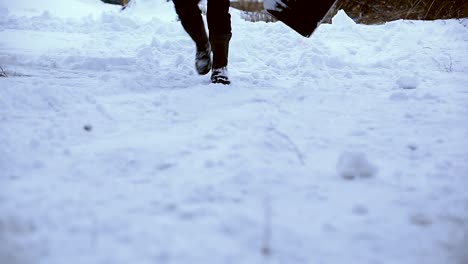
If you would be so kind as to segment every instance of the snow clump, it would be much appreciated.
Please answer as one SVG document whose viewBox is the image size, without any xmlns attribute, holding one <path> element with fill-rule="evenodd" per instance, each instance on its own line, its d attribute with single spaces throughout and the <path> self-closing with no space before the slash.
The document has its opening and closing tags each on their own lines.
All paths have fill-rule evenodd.
<svg viewBox="0 0 468 264">
<path fill-rule="evenodd" d="M 400 88 L 405 89 L 416 89 L 419 84 L 419 79 L 415 76 L 402 76 L 397 80 L 397 84 Z"/>
<path fill-rule="evenodd" d="M 368 159 L 364 153 L 358 152 L 345 152 L 340 155 L 338 160 L 336 168 L 339 176 L 345 179 L 351 180 L 357 178 L 368 178 L 372 177 L 376 175 L 378 170 L 376 166 L 370 163 Z"/>
<path fill-rule="evenodd" d="M 344 10 L 339 10 L 336 15 L 332 18 L 332 25 L 342 28 L 344 28 L 351 27 L 356 25 L 356 23 L 353 19 L 348 16 Z"/>
</svg>

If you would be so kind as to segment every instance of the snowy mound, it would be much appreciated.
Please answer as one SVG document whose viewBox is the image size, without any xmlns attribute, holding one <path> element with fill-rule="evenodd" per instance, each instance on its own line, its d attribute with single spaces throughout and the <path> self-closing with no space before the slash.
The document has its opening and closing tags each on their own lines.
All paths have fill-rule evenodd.
<svg viewBox="0 0 468 264">
<path fill-rule="evenodd" d="M 356 25 L 355 21 L 347 15 L 345 11 L 343 10 L 339 10 L 336 15 L 332 18 L 332 25 L 336 27 L 343 28 L 351 27 Z"/>
<path fill-rule="evenodd" d="M 105 12 L 116 12 L 120 9 L 118 6 L 106 4 L 101 1 L 95 0 L 61 0 L 63 1 L 49 0 L 34 1 L 28 0 L 2 0 L 0 3 L 0 9 L 5 8 L 16 15 L 25 16 L 36 16 L 46 12 L 54 16 L 65 18 L 79 18 L 89 16 L 97 16 Z"/>
<path fill-rule="evenodd" d="M 468 241 L 462 239 L 468 227 L 466 206 L 468 199 L 468 140 L 468 77 L 467 20 L 427 21 L 398 21 L 371 26 L 355 24 L 344 12 L 338 12 L 331 25 L 323 25 L 309 38 L 304 38 L 282 23 L 249 23 L 231 10 L 233 34 L 229 57 L 230 87 L 211 84 L 209 75 L 199 76 L 194 68 L 195 46 L 176 19 L 173 3 L 165 0 L 135 0 L 126 10 L 95 0 L 0 0 L 0 65 L 8 77 L 0 77 L 0 264 L 177 264 L 264 263 L 389 264 L 453 264 L 458 251 L 466 254 Z M 343 153 L 337 152 L 347 146 L 360 146 Z"/>
<path fill-rule="evenodd" d="M 135 16 L 145 20 L 150 20 L 154 18 L 165 21 L 173 21 L 176 19 L 176 15 L 172 1 L 156 0 L 131 0 L 123 12 L 123 13 Z"/>
</svg>

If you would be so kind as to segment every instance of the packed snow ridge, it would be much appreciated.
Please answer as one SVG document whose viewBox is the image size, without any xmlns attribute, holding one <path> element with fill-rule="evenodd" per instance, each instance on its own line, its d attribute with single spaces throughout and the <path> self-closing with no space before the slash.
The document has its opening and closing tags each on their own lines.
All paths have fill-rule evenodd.
<svg viewBox="0 0 468 264">
<path fill-rule="evenodd" d="M 356 24 L 343 12 L 339 12 L 330 24 L 322 24 L 311 38 L 304 38 L 280 23 L 252 23 L 242 20 L 237 10 L 231 10 L 233 26 L 229 68 L 232 85 L 212 85 L 207 77 L 197 75 L 193 66 L 194 46 L 177 20 L 172 3 L 164 0 L 139 0 L 126 10 L 94 0 L 42 1 L 16 0 L 0 2 L 0 64 L 7 76 L 0 79 L 0 263 L 10 264 L 193 263 L 325 263 L 467 264 L 468 241 L 468 20 L 420 21 L 399 21 L 370 26 Z"/>
</svg>

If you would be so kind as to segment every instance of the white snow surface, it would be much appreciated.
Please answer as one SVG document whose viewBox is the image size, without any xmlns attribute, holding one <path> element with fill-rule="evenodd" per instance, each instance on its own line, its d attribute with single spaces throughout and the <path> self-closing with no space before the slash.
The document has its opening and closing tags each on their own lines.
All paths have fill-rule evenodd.
<svg viewBox="0 0 468 264">
<path fill-rule="evenodd" d="M 468 264 L 468 20 L 420 21 L 398 21 L 369 26 L 350 23 L 344 12 L 334 19 L 335 25 L 322 24 L 310 39 L 304 38 L 280 23 L 252 23 L 241 20 L 238 12 L 232 9 L 233 33 L 229 65 L 232 86 L 210 84 L 208 76 L 198 76 L 194 70 L 194 46 L 177 20 L 172 4 L 162 0 L 141 0 L 122 13 L 118 7 L 91 0 L 0 0 L 0 65 L 8 76 L 0 79 L 0 264 L 58 264 L 231 263 L 416 264 Z M 343 178 L 339 171 L 372 168 L 372 177 Z M 359 166 L 338 166 L 340 157 L 349 157 L 357 152 Z"/>
</svg>

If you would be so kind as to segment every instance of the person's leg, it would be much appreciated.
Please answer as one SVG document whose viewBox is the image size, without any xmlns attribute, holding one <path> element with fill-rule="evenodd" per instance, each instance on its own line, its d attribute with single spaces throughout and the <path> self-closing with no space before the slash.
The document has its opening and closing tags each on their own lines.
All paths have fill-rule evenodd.
<svg viewBox="0 0 468 264">
<path fill-rule="evenodd" d="M 204 50 L 208 40 L 200 10 L 198 6 L 199 0 L 173 0 L 176 12 L 180 20 L 183 27 L 193 40 L 197 46 L 197 50 Z"/>
<path fill-rule="evenodd" d="M 219 68 L 226 67 L 228 63 L 229 42 L 231 38 L 231 17 L 229 11 L 230 4 L 229 0 L 208 0 L 207 19 L 209 31 L 209 38 L 211 45 L 213 53 L 213 69 L 217 69 Z"/>
<path fill-rule="evenodd" d="M 210 54 L 211 52 L 210 45 L 205 28 L 204 24 L 198 4 L 199 0 L 173 0 L 176 12 L 178 15 L 182 25 L 185 30 L 190 36 L 195 43 L 197 48 L 195 63 L 196 68 L 199 74 L 206 74 L 210 71 L 211 67 L 211 61 Z"/>
<path fill-rule="evenodd" d="M 229 11 L 230 4 L 229 0 L 208 0 L 207 17 L 208 25 L 209 31 L 210 29 L 210 34 L 231 34 L 231 17 Z"/>
</svg>

